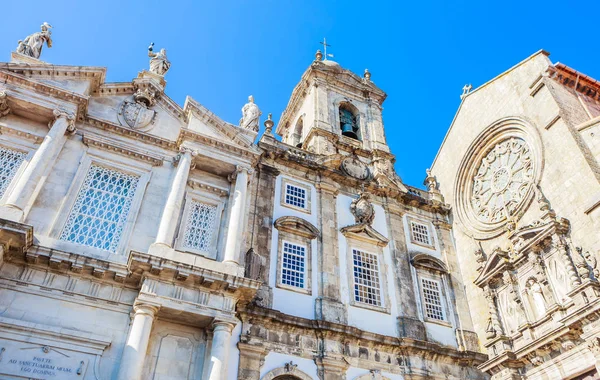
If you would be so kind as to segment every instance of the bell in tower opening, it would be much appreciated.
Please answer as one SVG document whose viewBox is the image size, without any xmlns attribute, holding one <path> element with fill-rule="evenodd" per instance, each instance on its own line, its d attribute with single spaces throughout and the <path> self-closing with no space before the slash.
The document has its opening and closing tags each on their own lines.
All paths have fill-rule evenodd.
<svg viewBox="0 0 600 380">
<path fill-rule="evenodd" d="M 340 106 L 339 111 L 340 124 L 342 135 L 355 139 L 359 140 L 359 130 L 356 116 L 354 114 L 351 110 Z"/>
</svg>

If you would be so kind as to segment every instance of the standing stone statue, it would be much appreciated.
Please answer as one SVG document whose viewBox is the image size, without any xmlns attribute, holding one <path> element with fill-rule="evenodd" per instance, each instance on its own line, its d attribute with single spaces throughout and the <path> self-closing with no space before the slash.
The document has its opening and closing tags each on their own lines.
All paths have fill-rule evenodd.
<svg viewBox="0 0 600 380">
<path fill-rule="evenodd" d="M 240 121 L 240 127 L 252 130 L 257 133 L 259 129 L 259 118 L 262 113 L 254 102 L 254 98 L 251 94 L 248 98 L 248 103 L 243 106 L 242 111 L 242 117 Z"/>
<path fill-rule="evenodd" d="M 151 43 L 148 49 L 148 55 L 151 59 L 150 60 L 150 72 L 163 76 L 164 76 L 169 69 L 171 64 L 167 58 L 166 53 L 166 49 L 161 49 L 158 53 L 154 53 L 153 50 L 154 43 Z"/>
<path fill-rule="evenodd" d="M 44 43 L 47 43 L 48 48 L 52 48 L 51 30 L 52 26 L 45 21 L 41 26 L 41 31 L 32 34 L 28 36 L 23 40 L 18 41 L 17 53 L 19 53 L 39 60 Z"/>
</svg>

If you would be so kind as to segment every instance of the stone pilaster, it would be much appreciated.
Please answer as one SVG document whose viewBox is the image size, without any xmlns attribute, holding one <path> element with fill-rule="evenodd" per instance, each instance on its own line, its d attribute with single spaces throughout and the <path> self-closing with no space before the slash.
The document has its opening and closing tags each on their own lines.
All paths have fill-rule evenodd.
<svg viewBox="0 0 600 380">
<path fill-rule="evenodd" d="M 315 359 L 317 365 L 319 378 L 322 380 L 346 380 L 346 372 L 349 365 L 340 357 L 327 356 L 325 357 L 319 357 Z"/>
<path fill-rule="evenodd" d="M 398 321 L 399 336 L 406 337 L 414 339 L 425 340 L 426 334 L 424 323 L 419 318 L 416 300 L 418 296 L 415 292 L 415 288 L 411 269 L 410 256 L 407 248 L 403 217 L 403 209 L 392 199 L 387 199 L 385 206 L 387 215 L 390 234 L 392 238 L 390 247 L 397 284 L 396 290 L 399 316 Z"/>
<path fill-rule="evenodd" d="M 54 110 L 53 112 L 55 119 L 51 126 L 49 131 L 11 190 L 6 199 L 6 203 L 0 208 L 0 212 L 3 216 L 3 218 L 18 222 L 22 222 L 25 218 L 39 191 L 40 185 L 45 179 L 44 173 L 48 167 L 52 167 L 57 156 L 66 141 L 65 132 L 74 132 L 74 114 L 63 110 Z"/>
<path fill-rule="evenodd" d="M 144 362 L 154 319 L 158 310 L 157 306 L 142 303 L 134 305 L 134 313 L 133 320 L 122 356 L 121 363 L 117 379 L 120 380 L 136 380 L 141 379 L 142 371 L 144 366 Z"/>
<path fill-rule="evenodd" d="M 267 352 L 264 346 L 259 346 L 240 342 L 238 345 L 240 356 L 237 380 L 260 380 L 260 369 L 264 362 Z"/>
<path fill-rule="evenodd" d="M 253 272 L 258 272 L 257 278 L 252 278 L 262 281 L 263 283 L 256 296 L 260 299 L 259 305 L 270 308 L 272 305 L 272 294 L 268 286 L 269 276 L 271 245 L 273 226 L 273 219 L 276 179 L 280 172 L 276 169 L 270 166 L 261 163 L 258 167 L 256 193 L 251 201 L 250 219 L 252 234 L 248 249 L 253 249 L 254 253 L 260 258 L 260 270 L 256 271 L 247 270 L 246 276 L 248 276 Z M 246 268 L 250 269 L 248 263 L 246 263 Z"/>
<path fill-rule="evenodd" d="M 239 264 L 240 260 L 239 257 L 241 246 L 243 240 L 245 211 L 246 199 L 248 195 L 248 175 L 252 173 L 252 169 L 241 166 L 237 166 L 235 174 L 235 185 L 231 202 L 229 223 L 225 247 L 223 261 Z"/>
<path fill-rule="evenodd" d="M 320 203 L 318 208 L 319 212 L 319 222 L 321 233 L 318 256 L 319 263 L 319 267 L 322 273 L 319 279 L 319 296 L 316 301 L 315 310 L 316 318 L 330 322 L 343 324 L 347 324 L 347 311 L 341 301 L 340 276 L 340 268 L 337 215 L 336 206 L 337 202 L 338 188 L 334 183 L 319 181 L 316 186 Z"/>
<path fill-rule="evenodd" d="M 233 325 L 228 322 L 215 321 L 214 324 L 213 335 L 210 354 L 209 372 L 209 380 L 227 380 L 227 368 L 229 356 L 229 350 Z"/>
<path fill-rule="evenodd" d="M 175 232 L 177 225 L 177 219 L 180 213 L 184 198 L 190 170 L 192 166 L 192 157 L 196 154 L 189 149 L 181 147 L 178 158 L 176 171 L 163 212 L 160 223 L 155 244 L 159 244 L 171 247 L 173 243 Z"/>
<path fill-rule="evenodd" d="M 433 221 L 443 259 L 448 267 L 448 280 L 451 293 L 450 298 L 455 306 L 455 317 L 458 324 L 458 328 L 466 330 L 473 330 L 473 324 L 471 319 L 469 306 L 462 277 L 457 255 L 451 233 L 451 225 L 443 220 L 437 219 Z"/>
</svg>

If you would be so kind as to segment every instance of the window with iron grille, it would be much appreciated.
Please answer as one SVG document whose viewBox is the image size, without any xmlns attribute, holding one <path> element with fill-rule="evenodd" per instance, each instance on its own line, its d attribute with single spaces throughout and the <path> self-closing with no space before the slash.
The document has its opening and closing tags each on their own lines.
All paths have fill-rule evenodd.
<svg viewBox="0 0 600 380">
<path fill-rule="evenodd" d="M 285 186 L 285 204 L 304 209 L 306 208 L 307 198 L 307 191 L 305 188 L 287 183 Z"/>
<path fill-rule="evenodd" d="M 63 240 L 112 252 L 116 251 L 131 208 L 131 204 L 137 188 L 139 177 L 95 165 L 91 165 L 80 189 L 60 237 Z"/>
<path fill-rule="evenodd" d="M 283 253 L 281 263 L 281 284 L 301 288 L 305 288 L 306 247 L 287 242 L 283 242 Z"/>
<path fill-rule="evenodd" d="M 210 250 L 212 245 L 214 233 L 216 228 L 216 222 L 217 206 L 204 203 L 198 201 L 192 200 L 189 213 L 186 221 L 184 239 L 184 247 L 206 252 Z"/>
<path fill-rule="evenodd" d="M 378 260 L 377 255 L 354 249 L 353 250 L 353 267 L 354 289 L 354 297 L 355 301 L 375 306 L 382 306 L 381 295 Z"/>
<path fill-rule="evenodd" d="M 419 243 L 427 245 L 432 245 L 429 233 L 429 229 L 427 225 L 411 221 L 411 232 L 413 241 Z"/>
<path fill-rule="evenodd" d="M 440 282 L 424 278 L 421 278 L 424 306 L 424 311 L 427 318 L 443 321 L 445 320 L 442 303 L 441 295 Z"/>
<path fill-rule="evenodd" d="M 4 194 L 5 192 L 20 166 L 26 157 L 25 153 L 20 152 L 5 148 L 0 147 L 0 199 Z"/>
</svg>

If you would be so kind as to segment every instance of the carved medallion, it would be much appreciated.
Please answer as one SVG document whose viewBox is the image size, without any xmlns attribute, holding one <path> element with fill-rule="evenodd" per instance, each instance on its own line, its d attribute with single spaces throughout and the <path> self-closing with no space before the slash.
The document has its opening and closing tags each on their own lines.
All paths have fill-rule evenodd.
<svg viewBox="0 0 600 380">
<path fill-rule="evenodd" d="M 370 200 L 370 196 L 368 193 L 362 192 L 359 197 L 352 202 L 350 208 L 351 212 L 355 218 L 357 224 L 362 225 L 371 225 L 373 221 L 375 215 L 375 211 L 373 206 Z"/>
<path fill-rule="evenodd" d="M 123 102 L 119 111 L 119 118 L 120 124 L 134 129 L 143 130 L 153 122 L 157 111 L 150 109 L 142 102 L 138 102 L 128 99 Z"/>
<path fill-rule="evenodd" d="M 367 165 L 361 161 L 356 156 L 352 156 L 344 159 L 341 164 L 341 168 L 344 173 L 352 177 L 360 180 L 364 180 L 368 179 L 370 175 L 370 171 Z"/>
</svg>

